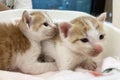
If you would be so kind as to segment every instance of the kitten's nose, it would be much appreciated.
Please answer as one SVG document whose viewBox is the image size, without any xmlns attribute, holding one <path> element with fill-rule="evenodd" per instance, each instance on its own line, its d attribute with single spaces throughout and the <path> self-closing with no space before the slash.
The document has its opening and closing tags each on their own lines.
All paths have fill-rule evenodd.
<svg viewBox="0 0 120 80">
<path fill-rule="evenodd" d="M 102 52 L 103 50 L 102 46 L 98 44 L 95 44 L 94 47 L 96 53 L 98 54 Z"/>
<path fill-rule="evenodd" d="M 54 24 L 50 24 L 50 27 L 56 28 L 57 26 Z"/>
</svg>

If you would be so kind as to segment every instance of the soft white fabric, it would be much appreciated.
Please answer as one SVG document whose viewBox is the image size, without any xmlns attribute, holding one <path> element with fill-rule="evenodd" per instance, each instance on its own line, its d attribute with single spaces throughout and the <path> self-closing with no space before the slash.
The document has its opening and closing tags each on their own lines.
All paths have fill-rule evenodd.
<svg viewBox="0 0 120 80">
<path fill-rule="evenodd" d="M 106 57 L 108 58 L 105 58 L 102 66 L 102 70 L 100 71 L 104 71 L 105 69 L 112 68 L 120 69 L 120 59 L 118 58 L 115 59 L 111 57 Z"/>
<path fill-rule="evenodd" d="M 45 80 L 39 77 L 38 79 L 38 77 L 34 77 L 34 76 L 20 73 L 15 72 L 1 71 L 0 72 L 0 80 Z"/>
<path fill-rule="evenodd" d="M 75 72 L 75 71 L 66 70 L 66 71 L 50 72 L 39 75 L 29 75 L 15 72 L 1 71 L 0 72 L 0 80 L 119 80 L 120 78 L 120 72 L 116 72 L 118 71 L 109 73 L 104 73 L 101 75 L 97 77 L 90 73 L 90 71 L 86 70 L 80 70 Z M 113 61 L 115 62 L 112 66 L 119 64 L 118 60 L 115 59 L 111 57 L 107 57 L 109 58 L 104 59 L 103 63 L 103 67 L 105 67 L 107 65 L 107 68 L 111 67 L 111 61 L 113 62 Z M 107 63 L 110 63 L 110 64 L 109 64 Z M 120 67 L 119 65 L 118 67 Z"/>
</svg>

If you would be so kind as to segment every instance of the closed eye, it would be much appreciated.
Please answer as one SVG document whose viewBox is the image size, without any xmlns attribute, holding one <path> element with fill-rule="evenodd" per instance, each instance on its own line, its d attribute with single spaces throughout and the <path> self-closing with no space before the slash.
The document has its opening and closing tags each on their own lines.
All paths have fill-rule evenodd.
<svg viewBox="0 0 120 80">
<path fill-rule="evenodd" d="M 101 40 L 105 38 L 103 37 L 106 35 L 102 34 L 99 36 L 100 41 Z"/>
<path fill-rule="evenodd" d="M 42 24 L 46 27 L 48 27 L 49 24 L 46 22 L 45 22 Z"/>
<path fill-rule="evenodd" d="M 86 43 L 90 41 L 86 38 L 82 38 L 82 39 L 79 40 L 82 41 L 84 43 Z"/>
</svg>

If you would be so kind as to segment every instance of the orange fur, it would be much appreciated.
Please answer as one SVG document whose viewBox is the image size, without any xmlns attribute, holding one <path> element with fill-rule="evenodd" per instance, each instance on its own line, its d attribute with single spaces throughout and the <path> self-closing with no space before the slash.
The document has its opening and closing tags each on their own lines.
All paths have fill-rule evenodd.
<svg viewBox="0 0 120 80">
<path fill-rule="evenodd" d="M 95 18 L 87 16 L 80 16 L 82 17 L 78 17 L 70 22 L 73 24 L 71 29 L 70 32 L 70 36 L 69 34 L 70 38 L 69 36 L 71 42 L 75 42 L 82 38 L 84 38 L 86 36 L 86 32 L 91 29 L 91 28 L 87 22 L 85 21 L 87 20 L 91 22 L 92 22 L 94 28 L 95 26 L 96 30 L 97 30 L 101 33 L 99 34 L 104 34 L 103 23 L 100 22 Z"/>
<path fill-rule="evenodd" d="M 30 43 L 29 41 L 23 34 L 19 29 L 18 26 L 16 26 L 12 24 L 0 24 L 0 69 L 4 70 L 8 70 L 11 66 L 12 58 L 13 60 L 13 55 L 17 55 L 15 54 L 19 52 L 21 53 L 24 53 L 26 50 L 30 48 Z"/>
</svg>

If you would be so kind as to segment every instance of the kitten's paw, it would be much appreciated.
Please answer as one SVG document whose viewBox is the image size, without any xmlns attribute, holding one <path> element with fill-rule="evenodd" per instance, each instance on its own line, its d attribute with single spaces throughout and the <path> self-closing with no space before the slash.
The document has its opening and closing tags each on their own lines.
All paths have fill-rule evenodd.
<svg viewBox="0 0 120 80">
<path fill-rule="evenodd" d="M 82 67 L 82 68 L 90 70 L 94 70 L 92 71 L 96 70 L 97 66 L 96 62 L 92 61 L 94 60 L 88 59 L 84 61 L 79 65 Z"/>
</svg>

